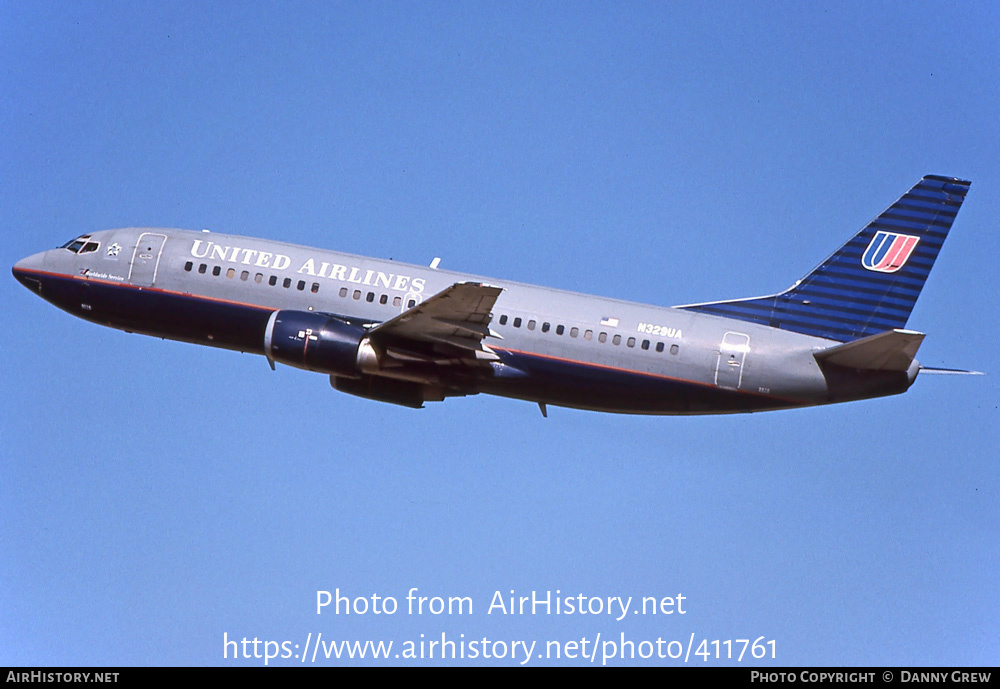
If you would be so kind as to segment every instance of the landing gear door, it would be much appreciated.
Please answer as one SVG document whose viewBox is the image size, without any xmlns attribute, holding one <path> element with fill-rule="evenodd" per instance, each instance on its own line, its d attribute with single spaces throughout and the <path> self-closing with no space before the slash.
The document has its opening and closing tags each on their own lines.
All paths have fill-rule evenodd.
<svg viewBox="0 0 1000 689">
<path fill-rule="evenodd" d="M 720 387 L 737 389 L 741 386 L 743 369 L 746 356 L 749 351 L 749 335 L 735 332 L 726 332 L 720 346 L 715 375 L 715 383 Z"/>
<path fill-rule="evenodd" d="M 158 266 L 166 239 L 165 235 L 157 233 L 143 233 L 139 237 L 131 260 L 129 278 L 130 283 L 136 285 L 151 286 L 155 283 Z"/>
</svg>

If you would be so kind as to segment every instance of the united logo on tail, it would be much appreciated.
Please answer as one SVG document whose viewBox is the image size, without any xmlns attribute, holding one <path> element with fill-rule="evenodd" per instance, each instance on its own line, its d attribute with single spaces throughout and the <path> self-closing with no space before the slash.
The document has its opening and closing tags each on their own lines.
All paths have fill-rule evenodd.
<svg viewBox="0 0 1000 689">
<path fill-rule="evenodd" d="M 681 308 L 755 323 L 818 337 L 847 342 L 906 327 L 907 320 L 968 191 L 970 181 L 928 174 L 810 273 L 783 292 L 771 296 L 688 305 Z"/>
<path fill-rule="evenodd" d="M 862 264 L 866 269 L 877 272 L 890 273 L 896 272 L 905 264 L 920 239 L 915 236 L 883 231 L 878 231 L 866 250 L 862 258 Z"/>
</svg>

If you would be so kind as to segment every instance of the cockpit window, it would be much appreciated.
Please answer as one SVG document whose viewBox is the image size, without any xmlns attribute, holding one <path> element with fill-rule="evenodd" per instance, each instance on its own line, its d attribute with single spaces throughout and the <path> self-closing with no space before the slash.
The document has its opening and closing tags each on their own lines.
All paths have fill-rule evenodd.
<svg viewBox="0 0 1000 689">
<path fill-rule="evenodd" d="M 75 253 L 88 253 L 96 251 L 99 247 L 99 244 L 91 239 L 89 235 L 84 235 L 66 243 L 62 248 L 66 249 Z"/>
</svg>

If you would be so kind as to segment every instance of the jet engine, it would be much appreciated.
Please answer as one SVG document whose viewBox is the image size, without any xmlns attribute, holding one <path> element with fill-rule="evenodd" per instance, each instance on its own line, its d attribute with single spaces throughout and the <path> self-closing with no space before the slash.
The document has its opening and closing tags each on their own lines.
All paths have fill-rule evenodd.
<svg viewBox="0 0 1000 689">
<path fill-rule="evenodd" d="M 341 378 L 356 378 L 379 370 L 379 354 L 367 337 L 367 331 L 362 327 L 341 319 L 324 314 L 281 309 L 271 314 L 264 332 L 264 352 L 268 360 L 311 371 L 334 375 Z"/>
</svg>

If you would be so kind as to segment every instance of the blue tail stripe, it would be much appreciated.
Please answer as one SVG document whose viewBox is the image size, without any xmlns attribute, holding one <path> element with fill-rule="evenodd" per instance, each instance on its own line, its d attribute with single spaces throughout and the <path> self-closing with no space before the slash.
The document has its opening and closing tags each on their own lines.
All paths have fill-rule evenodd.
<svg viewBox="0 0 1000 689">
<path fill-rule="evenodd" d="M 921 221 L 926 219 L 927 214 L 925 209 L 897 208 L 895 213 L 884 216 L 887 218 L 892 218 L 910 221 Z M 945 228 L 949 227 L 956 214 L 945 215 L 940 213 L 935 213 L 933 217 L 942 217 L 946 220 L 931 220 L 928 225 L 937 226 Z"/>
<path fill-rule="evenodd" d="M 849 331 L 852 323 L 865 314 L 833 313 L 826 309 L 814 308 L 808 314 L 803 312 L 797 313 L 796 317 L 799 321 L 817 325 L 828 323 Z M 744 320 L 752 320 L 756 317 L 769 318 L 774 311 L 774 304 L 764 305 L 744 303 L 737 306 L 738 310 L 734 310 L 731 317 L 736 318 L 738 313 L 745 316 Z M 892 321 L 896 318 L 883 314 L 879 316 L 869 316 L 871 322 L 884 326 L 878 329 L 878 333 L 893 328 Z M 718 315 L 730 315 L 726 313 L 714 312 Z"/>
<path fill-rule="evenodd" d="M 879 226 L 884 229 L 891 231 L 897 231 L 908 232 L 912 230 L 924 230 L 925 228 L 937 226 L 949 227 L 951 223 L 940 225 L 933 221 L 921 219 L 912 219 L 897 217 L 884 217 L 880 219 Z"/>
<path fill-rule="evenodd" d="M 802 333 L 846 342 L 895 328 L 904 327 L 970 186 L 971 182 L 929 174 L 797 284 L 783 293 L 766 297 L 701 304 L 682 307 L 689 310 L 743 320 Z M 879 232 L 885 233 L 872 245 Z M 916 244 L 905 237 L 917 237 Z"/>
<path fill-rule="evenodd" d="M 906 308 L 919 292 L 916 288 L 901 289 L 891 295 L 886 295 L 866 285 L 857 285 L 853 290 L 845 290 L 842 284 L 831 281 L 825 281 L 821 283 L 815 283 L 806 290 L 798 292 L 794 298 L 801 300 L 826 300 L 840 303 L 847 307 L 856 306 L 860 307 L 869 306 L 876 306 L 881 303 L 896 305 L 902 308 Z"/>
<path fill-rule="evenodd" d="M 857 297 L 853 298 L 849 304 L 844 304 L 844 293 L 828 292 L 815 292 L 808 296 L 812 306 L 817 309 L 833 309 L 843 313 L 854 313 L 860 316 L 868 315 L 874 307 L 884 305 L 891 309 L 904 313 L 908 307 L 908 302 L 898 299 L 894 299 L 890 302 Z"/>
<path fill-rule="evenodd" d="M 957 210 L 952 210 L 938 206 L 932 202 L 916 199 L 911 199 L 907 202 L 898 204 L 897 209 L 900 211 L 925 212 L 929 210 L 934 211 L 938 216 L 954 218 L 957 214 Z"/>
<path fill-rule="evenodd" d="M 789 318 L 780 322 L 781 328 L 810 334 L 814 336 L 841 341 L 848 341 L 853 330 L 850 326 L 840 326 L 828 321 L 821 324 Z M 742 320 L 758 322 L 764 325 L 771 325 L 766 319 L 762 320 L 749 317 L 741 317 L 737 314 L 726 312 L 715 312 L 705 308 L 704 313 Z"/>
<path fill-rule="evenodd" d="M 838 269 L 829 269 L 821 276 L 817 276 L 806 286 L 801 291 L 805 291 L 815 284 L 823 284 L 827 282 L 831 282 L 850 292 L 868 287 L 878 294 L 885 294 L 883 283 L 867 276 L 854 276 L 845 268 L 839 265 Z M 915 268 L 907 277 L 900 276 L 896 283 L 894 292 L 898 290 L 904 292 L 908 290 L 918 294 L 925 278 L 929 271 L 925 268 Z M 860 266 L 861 257 L 860 256 L 856 260 Z"/>
</svg>

